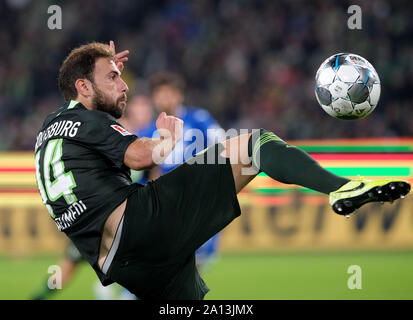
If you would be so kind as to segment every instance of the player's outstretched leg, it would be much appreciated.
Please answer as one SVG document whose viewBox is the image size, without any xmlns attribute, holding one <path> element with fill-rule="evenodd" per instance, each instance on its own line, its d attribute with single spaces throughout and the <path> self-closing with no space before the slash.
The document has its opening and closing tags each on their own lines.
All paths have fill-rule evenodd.
<svg viewBox="0 0 413 320">
<path fill-rule="evenodd" d="M 272 178 L 283 183 L 300 185 L 330 195 L 330 203 L 336 213 L 347 215 L 367 202 L 382 201 L 392 201 L 406 195 L 410 190 L 410 186 L 407 182 L 398 180 L 354 180 L 354 181 L 335 175 L 321 167 L 312 157 L 300 149 L 285 142 L 273 133 L 261 128 L 258 132 L 238 137 L 225 141 L 226 151 L 226 156 L 230 158 L 233 169 L 234 178 L 238 192 L 256 175 L 246 175 L 242 173 L 247 157 L 256 169 L 265 173 Z M 239 149 L 234 153 L 234 147 Z"/>
</svg>

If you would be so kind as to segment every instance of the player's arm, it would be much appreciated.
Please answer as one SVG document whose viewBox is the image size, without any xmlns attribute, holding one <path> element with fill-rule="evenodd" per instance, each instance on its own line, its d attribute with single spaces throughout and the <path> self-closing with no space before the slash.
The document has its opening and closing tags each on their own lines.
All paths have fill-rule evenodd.
<svg viewBox="0 0 413 320">
<path fill-rule="evenodd" d="M 163 161 L 158 162 L 155 154 L 159 154 L 160 157 L 162 153 L 168 155 L 168 146 L 171 145 L 171 139 L 165 139 L 139 138 L 129 145 L 125 153 L 124 162 L 126 166 L 134 170 L 144 170 L 152 168 L 158 164 Z M 170 146 L 169 149 L 173 150 Z"/>
<path fill-rule="evenodd" d="M 124 156 L 124 161 L 125 165 L 134 170 L 142 170 L 151 168 L 161 163 L 172 151 L 176 144 L 182 138 L 182 132 L 183 122 L 182 120 L 172 116 L 167 116 L 165 112 L 162 112 L 156 121 L 156 126 L 161 137 L 157 139 L 145 138 L 140 138 L 131 143 L 127 149 Z"/>
</svg>

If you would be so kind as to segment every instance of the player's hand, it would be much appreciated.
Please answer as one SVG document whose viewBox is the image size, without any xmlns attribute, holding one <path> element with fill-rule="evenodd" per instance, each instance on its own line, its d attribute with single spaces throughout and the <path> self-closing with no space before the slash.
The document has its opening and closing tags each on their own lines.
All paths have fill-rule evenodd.
<svg viewBox="0 0 413 320">
<path fill-rule="evenodd" d="M 125 50 L 119 53 L 117 53 L 116 54 L 114 41 L 111 40 L 110 42 L 110 46 L 113 50 L 115 53 L 115 59 L 114 61 L 120 72 L 122 72 L 124 68 L 124 62 L 128 61 L 128 59 L 127 55 L 129 54 L 129 50 Z"/>
<path fill-rule="evenodd" d="M 183 124 L 184 124 L 183 120 L 173 116 L 169 116 L 163 111 L 158 117 L 156 121 L 156 126 L 160 135 L 161 139 L 171 139 L 174 146 L 182 137 Z"/>
</svg>

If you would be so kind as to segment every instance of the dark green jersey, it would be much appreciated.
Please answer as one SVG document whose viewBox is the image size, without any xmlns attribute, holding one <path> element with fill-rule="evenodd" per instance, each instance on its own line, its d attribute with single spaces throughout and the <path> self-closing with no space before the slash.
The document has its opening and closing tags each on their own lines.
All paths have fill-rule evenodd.
<svg viewBox="0 0 413 320">
<path fill-rule="evenodd" d="M 125 200 L 128 195 L 134 190 L 130 177 L 130 170 L 123 163 L 126 149 L 137 137 L 124 129 L 112 116 L 107 113 L 95 110 L 88 110 L 82 104 L 72 100 L 69 106 L 60 109 L 48 116 L 38 134 L 35 149 L 36 173 L 37 182 L 44 204 L 55 222 L 59 230 L 65 232 L 73 242 L 87 261 L 96 269 L 100 243 L 103 226 L 110 213 Z"/>
</svg>

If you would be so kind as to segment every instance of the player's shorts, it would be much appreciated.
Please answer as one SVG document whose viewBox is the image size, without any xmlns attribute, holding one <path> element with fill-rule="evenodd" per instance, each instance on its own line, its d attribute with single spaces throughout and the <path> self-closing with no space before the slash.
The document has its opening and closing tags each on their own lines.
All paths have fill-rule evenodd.
<svg viewBox="0 0 413 320">
<path fill-rule="evenodd" d="M 209 289 L 200 276 L 195 264 L 195 250 L 227 225 L 241 213 L 237 197 L 231 166 L 229 160 L 219 155 L 224 148 L 222 144 L 217 144 L 166 174 L 142 187 L 138 187 L 136 191 L 128 197 L 118 248 L 106 274 L 112 280 L 122 285 L 141 299 L 203 299 Z M 195 160 L 207 163 L 212 157 L 214 164 L 188 164 Z"/>
</svg>

